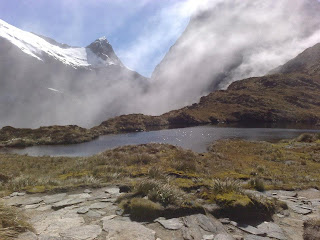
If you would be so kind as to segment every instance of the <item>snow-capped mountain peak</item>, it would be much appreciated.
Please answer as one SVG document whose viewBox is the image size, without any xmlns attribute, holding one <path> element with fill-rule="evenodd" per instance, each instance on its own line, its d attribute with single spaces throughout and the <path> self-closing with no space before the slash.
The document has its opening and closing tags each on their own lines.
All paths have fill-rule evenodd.
<svg viewBox="0 0 320 240">
<path fill-rule="evenodd" d="M 97 40 L 101 41 L 107 41 L 105 42 L 109 43 L 106 37 L 104 36 L 101 37 L 95 41 L 99 41 Z"/>
<path fill-rule="evenodd" d="M 91 50 L 94 54 L 104 61 L 106 61 L 112 64 L 123 66 L 123 65 L 120 60 L 116 55 L 111 45 L 108 41 L 106 37 L 100 37 L 88 46 L 87 45 L 87 49 Z"/>
<path fill-rule="evenodd" d="M 3 38 L 10 42 L 25 53 L 41 61 L 44 61 L 46 56 L 51 57 L 67 65 L 69 65 L 75 68 L 84 67 L 92 67 L 94 68 L 112 65 L 117 65 L 124 66 L 114 52 L 110 44 L 105 37 L 100 38 L 85 48 L 83 47 L 70 47 L 66 45 L 54 43 L 45 37 L 41 37 L 35 34 L 22 30 L 11 25 L 0 19 L 0 38 Z"/>
</svg>

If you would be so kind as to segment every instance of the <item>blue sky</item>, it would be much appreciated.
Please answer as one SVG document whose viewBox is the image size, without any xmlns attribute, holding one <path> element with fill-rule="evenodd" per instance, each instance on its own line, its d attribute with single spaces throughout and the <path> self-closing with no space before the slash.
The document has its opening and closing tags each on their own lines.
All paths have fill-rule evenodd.
<svg viewBox="0 0 320 240">
<path fill-rule="evenodd" d="M 193 5 L 189 3 L 195 0 L 0 0 L 0 18 L 9 23 L 24 30 L 41 34 L 52 38 L 60 42 L 75 46 L 86 46 L 96 39 L 105 35 L 114 48 L 117 54 L 128 67 L 146 76 L 150 76 L 154 68 L 161 60 L 165 54 L 184 30 L 188 23 L 191 14 L 193 10 Z"/>
</svg>

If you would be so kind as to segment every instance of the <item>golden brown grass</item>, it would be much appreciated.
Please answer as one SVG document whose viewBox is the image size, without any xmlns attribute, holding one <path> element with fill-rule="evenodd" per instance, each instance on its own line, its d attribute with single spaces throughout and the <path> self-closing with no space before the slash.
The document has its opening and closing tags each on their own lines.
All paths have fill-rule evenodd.
<svg viewBox="0 0 320 240">
<path fill-rule="evenodd" d="M 320 185 L 320 177 L 318 173 L 320 168 L 320 141 L 316 139 L 312 142 L 301 142 L 301 137 L 300 140 L 283 141 L 278 143 L 258 142 L 253 142 L 241 140 L 223 140 L 216 142 L 207 154 L 199 154 L 169 145 L 163 144 L 148 144 L 137 146 L 127 146 L 118 148 L 90 157 L 77 157 L 73 158 L 63 157 L 34 157 L 11 154 L 0 154 L 0 191 L 13 191 L 26 190 L 32 192 L 53 190 L 63 188 L 85 186 L 100 186 L 105 184 L 130 182 L 147 178 L 166 181 L 175 186 L 187 191 L 204 187 L 212 187 L 212 179 L 220 179 L 253 180 L 247 187 L 273 189 L 290 189 L 316 187 Z"/>
<path fill-rule="evenodd" d="M 15 239 L 16 236 L 20 233 L 24 232 L 28 230 L 32 230 L 31 226 L 27 223 L 25 218 L 21 214 L 17 212 L 17 210 L 11 207 L 9 207 L 0 202 L 0 239 L 3 240 L 8 240 Z"/>
<path fill-rule="evenodd" d="M 263 206 L 268 211 L 269 207 L 273 209 L 274 204 L 270 203 L 259 205 L 260 201 L 243 193 L 243 188 L 254 188 L 258 190 L 269 189 L 300 189 L 320 186 L 320 160 L 320 142 L 317 136 L 307 137 L 303 136 L 296 139 L 277 143 L 259 142 L 253 142 L 241 140 L 222 140 L 214 143 L 207 154 L 199 154 L 173 146 L 165 144 L 147 144 L 136 146 L 126 146 L 113 149 L 91 157 L 34 157 L 11 154 L 0 154 L 0 194 L 4 195 L 14 191 L 26 191 L 32 193 L 51 191 L 88 186 L 97 187 L 112 184 L 127 184 L 133 186 L 133 193 L 126 199 L 147 197 L 151 201 L 165 208 L 171 205 L 182 208 L 190 206 L 197 206 L 192 203 L 197 197 L 201 197 L 205 200 L 217 202 L 222 206 L 233 207 L 251 206 L 254 210 L 258 206 Z"/>
</svg>

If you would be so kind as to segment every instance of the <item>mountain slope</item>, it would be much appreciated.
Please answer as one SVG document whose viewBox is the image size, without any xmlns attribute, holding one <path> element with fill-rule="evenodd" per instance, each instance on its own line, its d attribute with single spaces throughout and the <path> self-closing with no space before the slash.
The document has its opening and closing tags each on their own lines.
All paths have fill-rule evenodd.
<svg viewBox="0 0 320 240">
<path fill-rule="evenodd" d="M 320 2 L 316 0 L 288 0 L 270 1 L 258 0 L 253 2 L 246 0 L 227 0 L 225 1 L 211 1 L 207 9 L 199 12 L 191 18 L 189 25 L 183 34 L 171 48 L 152 74 L 152 80 L 154 84 L 154 93 L 159 99 L 159 110 L 153 114 L 160 114 L 166 111 L 182 107 L 199 100 L 200 96 L 206 95 L 215 90 L 224 89 L 233 82 L 238 80 L 256 76 L 263 76 L 273 69 L 283 64 L 308 47 L 319 42 L 320 8 Z"/>
<path fill-rule="evenodd" d="M 300 72 L 305 73 L 311 75 L 320 75 L 320 43 L 319 43 L 314 46 L 307 49 L 300 54 L 296 57 L 285 64 L 277 68 L 270 73 L 289 73 Z"/>
<path fill-rule="evenodd" d="M 100 122 L 104 119 L 129 111 L 127 101 L 132 100 L 144 93 L 148 85 L 147 79 L 137 73 L 126 68 L 114 52 L 112 47 L 105 37 L 98 39 L 85 48 L 73 47 L 58 43 L 54 40 L 31 33 L 23 31 L 0 20 L 0 86 L 0 126 L 10 125 L 21 127 L 38 127 L 42 125 L 67 124 L 78 124 L 84 126 L 89 126 Z"/>
<path fill-rule="evenodd" d="M 286 74 L 272 75 L 263 77 L 251 78 L 235 82 L 230 85 L 227 90 L 214 91 L 207 96 L 201 98 L 200 102 L 191 106 L 183 108 L 179 110 L 170 112 L 164 115 L 171 124 L 180 124 L 193 125 L 210 123 L 214 124 L 219 123 L 232 123 L 236 122 L 243 123 L 293 123 L 320 124 L 320 80 L 319 76 L 312 76 L 297 73 L 293 74 Z"/>
<path fill-rule="evenodd" d="M 71 47 L 57 43 L 57 42 L 49 38 L 39 36 L 32 33 L 21 30 L 1 20 L 0 21 L 0 37 L 6 39 L 25 53 L 41 61 L 44 61 L 44 55 L 49 56 L 67 65 L 69 65 L 75 68 L 82 67 L 92 67 L 114 65 L 112 64 L 123 65 L 115 54 L 111 46 L 105 37 L 100 38 L 86 48 Z"/>
<path fill-rule="evenodd" d="M 263 77 L 251 78 L 235 82 L 230 85 L 227 90 L 222 90 L 213 92 L 207 96 L 201 98 L 200 102 L 184 108 L 166 113 L 160 116 L 151 116 L 139 114 L 124 115 L 109 119 L 103 122 L 99 125 L 90 129 L 85 129 L 74 126 L 66 126 L 62 127 L 58 126 L 45 127 L 33 130 L 29 129 L 18 129 L 10 127 L 5 127 L 0 130 L 0 147 L 19 147 L 36 145 L 69 144 L 91 141 L 101 135 L 116 133 L 143 131 L 161 129 L 170 127 L 193 126 L 205 124 L 216 124 L 223 123 L 223 125 L 237 123 L 250 125 L 259 124 L 282 124 L 289 125 L 306 124 L 316 126 L 320 126 L 320 76 L 310 76 L 296 73 L 294 74 L 279 74 Z"/>
</svg>

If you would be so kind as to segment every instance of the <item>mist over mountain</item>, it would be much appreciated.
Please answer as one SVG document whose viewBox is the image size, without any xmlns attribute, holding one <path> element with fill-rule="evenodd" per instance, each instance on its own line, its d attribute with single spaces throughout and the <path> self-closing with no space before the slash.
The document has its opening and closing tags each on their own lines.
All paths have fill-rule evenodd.
<svg viewBox="0 0 320 240">
<path fill-rule="evenodd" d="M 320 3 L 315 0 L 272 0 L 268 1 L 260 0 L 254 1 L 232 0 L 224 1 L 207 1 L 207 6 L 196 13 L 192 18 L 186 30 L 167 54 L 163 60 L 156 68 L 152 75 L 153 89 L 151 93 L 154 101 L 150 104 L 158 106 L 151 114 L 157 114 L 184 106 L 199 101 L 200 96 L 205 95 L 214 90 L 224 89 L 234 81 L 254 76 L 261 76 L 266 74 L 271 70 L 288 61 L 304 50 L 320 41 Z"/>
<path fill-rule="evenodd" d="M 109 118 L 122 114 L 139 113 L 157 115 L 198 102 L 201 97 L 215 90 L 225 89 L 235 81 L 250 77 L 264 76 L 274 69 L 279 72 L 289 72 L 299 66 L 299 60 L 283 65 L 299 53 L 320 41 L 320 2 L 316 0 L 257 0 L 253 2 L 248 0 L 202 1 L 201 5 L 194 13 L 187 28 L 153 72 L 151 79 L 146 78 L 126 67 L 118 57 L 105 37 L 99 38 L 86 47 L 73 47 L 43 36 L 23 31 L 0 20 L 0 127 L 7 125 L 18 127 L 36 127 L 57 124 L 61 125 L 74 124 L 86 127 L 91 127 Z M 316 59 L 319 55 L 307 52 L 299 56 L 305 59 Z M 302 67 L 310 71 L 319 71 L 308 65 Z"/>
<path fill-rule="evenodd" d="M 298 72 L 307 74 L 311 76 L 320 75 L 320 43 L 317 44 L 307 49 L 301 53 L 296 57 L 285 64 L 271 71 L 270 73 L 294 73 Z"/>
<path fill-rule="evenodd" d="M 148 84 L 147 79 L 137 73 L 126 68 L 116 55 L 112 47 L 105 37 L 98 39 L 85 48 L 73 47 L 59 43 L 52 39 L 26 32 L 12 26 L 4 21 L 0 21 L 0 99 L 0 126 L 9 125 L 24 127 L 38 127 L 42 125 L 63 124 L 78 124 L 84 126 L 89 126 L 109 117 L 125 112 L 127 107 L 127 100 L 144 92 Z"/>
</svg>

